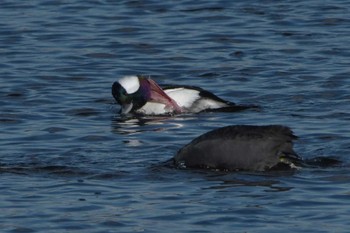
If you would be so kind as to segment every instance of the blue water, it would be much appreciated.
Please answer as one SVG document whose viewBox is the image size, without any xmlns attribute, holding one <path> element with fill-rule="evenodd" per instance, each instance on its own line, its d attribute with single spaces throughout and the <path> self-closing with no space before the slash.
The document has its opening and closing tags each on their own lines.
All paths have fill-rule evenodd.
<svg viewBox="0 0 350 233">
<path fill-rule="evenodd" d="M 346 1 L 195 1 L 110 1 L 106 0 L 72 1 L 6 1 L 1 1 L 0 12 L 0 224 L 1 232 L 280 232 L 348 232 L 350 228 L 350 161 L 349 157 L 350 87 L 350 3 Z M 294 173 L 234 173 L 182 170 L 162 166 L 177 150 L 197 136 L 212 129 L 233 124 L 283 124 L 291 127 L 299 139 L 295 144 L 295 149 L 302 157 L 333 156 L 344 162 L 339 166 L 326 168 L 305 168 Z M 119 109 L 110 93 L 111 84 L 122 76 L 130 74 L 149 75 L 160 83 L 188 84 L 199 86 L 213 92 L 222 98 L 238 103 L 261 105 L 263 110 L 234 113 L 207 113 L 166 118 L 142 118 L 122 121 L 118 114 Z"/>
</svg>

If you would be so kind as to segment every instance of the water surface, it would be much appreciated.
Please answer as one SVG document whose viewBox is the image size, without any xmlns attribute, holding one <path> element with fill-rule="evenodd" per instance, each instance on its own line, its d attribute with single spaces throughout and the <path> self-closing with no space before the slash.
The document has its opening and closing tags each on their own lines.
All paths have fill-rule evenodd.
<svg viewBox="0 0 350 233">
<path fill-rule="evenodd" d="M 261 232 L 346 232 L 349 228 L 350 203 L 349 128 L 350 50 L 349 5 L 348 1 L 199 1 L 84 1 L 35 1 L 2 1 L 0 9 L 0 107 L 0 140 L 1 212 L 0 225 L 3 232 Z M 320 156 L 332 156 L 344 161 L 340 166 L 325 168 L 309 168 L 294 172 L 258 173 L 179 170 L 163 166 L 163 162 L 171 158 L 179 148 L 197 136 L 212 129 L 233 124 L 283 124 L 291 127 L 299 138 L 294 147 L 305 159 Z M 111 84 L 122 76 L 132 74 L 149 75 L 160 83 L 188 84 L 202 87 L 228 100 L 239 103 L 261 105 L 263 110 L 234 113 L 207 113 L 174 117 L 132 119 L 124 122 L 118 114 L 119 109 L 110 93 Z"/>
</svg>

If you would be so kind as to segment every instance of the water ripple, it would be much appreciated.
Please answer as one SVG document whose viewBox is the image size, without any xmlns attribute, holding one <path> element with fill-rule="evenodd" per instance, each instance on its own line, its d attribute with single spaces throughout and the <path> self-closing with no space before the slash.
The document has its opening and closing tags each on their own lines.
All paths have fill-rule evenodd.
<svg viewBox="0 0 350 233">
<path fill-rule="evenodd" d="M 171 1 L 41 1 L 12 1 L 4 0 L 0 9 L 0 61 L 1 65 L 0 94 L 0 141 L 1 209 L 3 214 L 0 223 L 3 232 L 56 232 L 68 231 L 101 232 L 117 231 L 128 232 L 142 231 L 163 232 L 171 230 L 183 232 L 278 232 L 282 229 L 292 232 L 320 230 L 326 232 L 346 232 L 349 227 L 348 221 L 349 175 L 349 139 L 347 125 L 350 118 L 348 111 L 349 93 L 349 9 L 347 1 L 286 1 L 282 2 L 220 1 L 182 1 L 175 4 Z M 317 157 L 334 157 L 344 162 L 339 166 L 323 168 L 309 168 L 291 173 L 228 173 L 217 171 L 192 171 L 164 165 L 181 147 L 199 135 L 212 129 L 232 124 L 282 124 L 290 126 L 299 137 L 294 147 L 306 159 Z M 143 117 L 127 119 L 118 116 L 119 108 L 110 93 L 111 84 L 122 76 L 132 74 L 149 75 L 160 83 L 187 84 L 202 87 L 225 99 L 238 103 L 256 104 L 263 107 L 258 111 L 248 111 L 236 113 L 206 113 L 173 117 Z"/>
</svg>

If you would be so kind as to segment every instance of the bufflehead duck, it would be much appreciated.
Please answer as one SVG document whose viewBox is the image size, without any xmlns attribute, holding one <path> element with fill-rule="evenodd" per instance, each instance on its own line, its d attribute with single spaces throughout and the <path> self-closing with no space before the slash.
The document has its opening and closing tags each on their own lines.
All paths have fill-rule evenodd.
<svg viewBox="0 0 350 233">
<path fill-rule="evenodd" d="M 121 113 L 123 114 L 134 113 L 146 115 L 179 114 L 177 113 L 196 113 L 204 111 L 238 111 L 257 106 L 249 105 L 236 105 L 235 103 L 223 100 L 210 92 L 198 87 L 174 85 L 161 88 L 153 79 L 142 76 L 125 76 L 113 84 L 112 89 L 112 95 L 121 106 Z"/>
</svg>

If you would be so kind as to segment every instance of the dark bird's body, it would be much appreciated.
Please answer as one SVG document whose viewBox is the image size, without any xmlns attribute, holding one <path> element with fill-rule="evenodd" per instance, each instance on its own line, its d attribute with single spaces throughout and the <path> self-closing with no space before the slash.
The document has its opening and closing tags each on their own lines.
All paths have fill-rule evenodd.
<svg viewBox="0 0 350 233">
<path fill-rule="evenodd" d="M 204 134 L 198 137 L 178 151 L 173 160 L 176 165 L 180 167 L 193 168 L 201 168 L 216 169 L 234 171 L 238 170 L 253 171 L 264 171 L 272 169 L 280 165 L 285 165 L 289 167 L 294 167 L 302 160 L 293 149 L 293 140 L 297 138 L 288 127 L 276 125 L 263 126 L 236 125 L 238 126 L 229 126 L 217 129 Z"/>
</svg>

